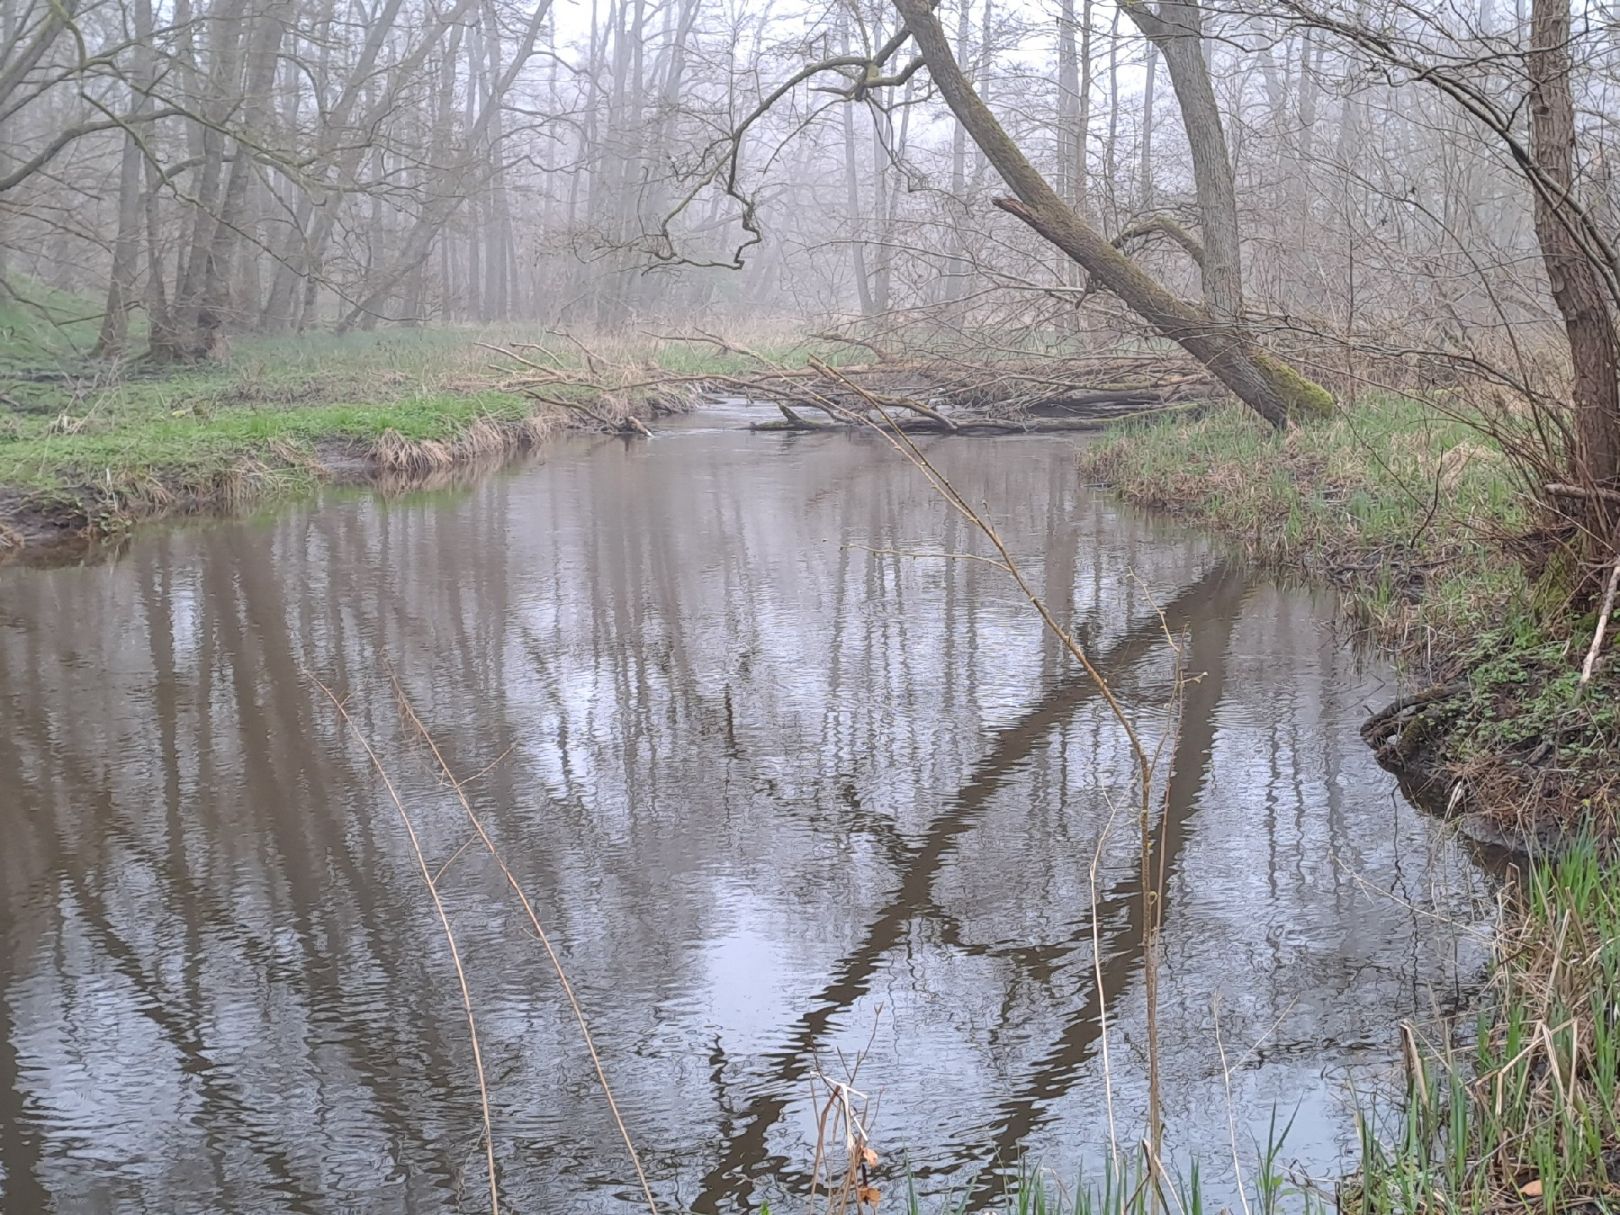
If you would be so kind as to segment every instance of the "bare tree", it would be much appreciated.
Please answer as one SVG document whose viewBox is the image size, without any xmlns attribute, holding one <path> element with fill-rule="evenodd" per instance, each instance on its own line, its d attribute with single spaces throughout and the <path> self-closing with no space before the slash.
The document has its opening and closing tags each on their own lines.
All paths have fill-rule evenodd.
<svg viewBox="0 0 1620 1215">
<path fill-rule="evenodd" d="M 1576 440 L 1574 475 L 1579 484 L 1587 490 L 1585 520 L 1589 554 L 1596 555 L 1607 565 L 1620 538 L 1615 525 L 1620 513 L 1602 491 L 1620 485 L 1620 359 L 1616 359 L 1615 296 L 1604 288 L 1601 257 L 1595 256 L 1579 212 L 1575 166 L 1576 132 L 1569 49 L 1571 30 L 1570 0 L 1532 0 L 1527 68 L 1530 106 L 1530 151 L 1535 171 L 1535 224 L 1551 292 L 1563 319 L 1573 371 L 1571 390 Z"/>
<path fill-rule="evenodd" d="M 1207 80 L 1187 68 L 1188 52 L 1200 60 L 1199 41 L 1187 26 L 1155 15 L 1147 20 L 1159 34 L 1155 41 L 1170 63 L 1168 47 L 1173 46 L 1182 68 L 1177 90 L 1184 88 L 1183 105 L 1193 107 L 1187 121 L 1196 146 L 1202 137 L 1204 171 L 1199 176 L 1199 196 L 1205 220 L 1218 228 L 1204 252 L 1202 270 L 1208 309 L 1199 309 L 1178 298 L 1128 259 L 1065 203 L 1013 140 L 972 87 L 951 54 L 946 36 L 928 0 L 893 0 L 942 96 L 1017 197 L 997 200 L 997 205 L 1020 219 L 1078 263 L 1162 335 L 1180 344 L 1235 394 L 1275 427 L 1285 427 L 1294 416 L 1320 414 L 1331 406 L 1327 392 L 1284 363 L 1261 350 L 1241 320 L 1241 278 L 1236 258 L 1236 232 L 1219 230 L 1229 219 L 1235 227 L 1235 203 L 1230 184 L 1230 167 L 1213 163 L 1224 156 L 1224 143 Z"/>
</svg>

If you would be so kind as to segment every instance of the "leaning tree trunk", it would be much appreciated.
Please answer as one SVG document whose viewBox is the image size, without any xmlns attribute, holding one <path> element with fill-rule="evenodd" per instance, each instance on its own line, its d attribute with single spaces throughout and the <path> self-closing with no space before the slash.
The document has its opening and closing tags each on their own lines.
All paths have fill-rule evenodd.
<svg viewBox="0 0 1620 1215">
<path fill-rule="evenodd" d="M 1582 521 L 1587 558 L 1611 560 L 1618 511 L 1602 491 L 1620 487 L 1620 366 L 1617 362 L 1615 316 L 1600 271 L 1580 239 L 1582 228 L 1574 208 L 1575 121 L 1570 75 L 1571 12 L 1569 0 L 1532 0 L 1529 61 L 1531 157 L 1540 174 L 1534 208 L 1535 226 L 1552 295 L 1563 319 L 1572 361 L 1576 480 L 1587 492 Z"/>
<path fill-rule="evenodd" d="M 1181 112 L 1190 150 L 1204 252 L 1200 262 L 1205 306 L 1223 320 L 1239 324 L 1243 308 L 1240 242 L 1235 183 L 1228 144 L 1203 51 L 1203 13 L 1196 3 L 1179 0 L 1163 0 L 1156 11 L 1143 0 L 1131 0 L 1124 5 L 1125 12 L 1162 54 Z"/>
<path fill-rule="evenodd" d="M 1241 399 L 1275 427 L 1284 428 L 1295 418 L 1322 414 L 1332 407 L 1328 392 L 1258 346 L 1238 323 L 1183 301 L 1122 255 L 1107 239 L 1072 210 L 1019 149 L 957 65 L 930 0 L 893 0 L 941 93 L 956 116 L 1017 197 L 997 200 L 998 206 L 1016 216 L 1082 266 L 1096 280 L 1164 336 L 1177 342 Z"/>
</svg>

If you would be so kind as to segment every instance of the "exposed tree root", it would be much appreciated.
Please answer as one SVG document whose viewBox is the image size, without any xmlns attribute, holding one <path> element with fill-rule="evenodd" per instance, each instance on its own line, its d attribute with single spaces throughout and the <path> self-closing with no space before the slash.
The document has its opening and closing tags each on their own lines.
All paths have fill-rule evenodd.
<svg viewBox="0 0 1620 1215">
<path fill-rule="evenodd" d="M 1360 728 L 1361 737 L 1374 749 L 1376 758 L 1386 767 L 1404 764 L 1415 758 L 1430 728 L 1446 711 L 1446 702 L 1467 690 L 1466 682 L 1451 682 L 1433 685 L 1416 693 L 1401 697 L 1367 719 Z"/>
</svg>

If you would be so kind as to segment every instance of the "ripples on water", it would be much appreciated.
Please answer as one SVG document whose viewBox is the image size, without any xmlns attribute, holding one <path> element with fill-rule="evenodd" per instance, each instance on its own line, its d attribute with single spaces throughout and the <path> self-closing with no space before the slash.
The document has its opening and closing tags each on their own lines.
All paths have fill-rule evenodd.
<svg viewBox="0 0 1620 1215">
<path fill-rule="evenodd" d="M 337 688 L 396 777 L 435 864 L 466 842 L 465 822 L 401 723 L 383 664 L 391 664 L 474 799 L 561 947 L 661 1199 L 701 1211 L 740 1210 L 803 1188 L 809 1163 L 808 1070 L 873 1043 L 860 1077 L 881 1098 L 875 1140 L 928 1191 L 961 1190 L 1020 1146 L 1067 1178 L 1107 1140 L 1098 976 L 1109 1016 L 1115 1118 L 1132 1135 L 1144 1119 L 1140 901 L 1126 751 L 1118 729 L 1001 576 L 981 562 L 902 555 L 984 548 L 886 445 L 856 436 L 754 436 L 698 422 L 651 442 L 569 439 L 538 463 L 449 495 L 338 498 L 264 519 L 149 532 L 113 565 L 0 573 L 0 1206 L 6 1211 L 443 1211 L 486 1194 L 469 1046 L 445 947 L 392 807 L 304 671 Z M 1465 999 L 1479 967 L 1473 865 L 1396 795 L 1354 733 L 1366 709 L 1391 695 L 1388 673 L 1345 648 L 1326 600 L 1252 580 L 1196 539 L 1127 513 L 1079 484 L 1068 444 L 1012 440 L 938 443 L 931 450 L 970 501 L 986 501 L 1027 569 L 1108 670 L 1172 770 L 1159 833 L 1167 867 L 1159 1027 L 1169 1148 L 1222 1184 L 1232 1126 L 1246 1154 L 1273 1114 L 1295 1123 L 1285 1157 L 1330 1175 L 1354 1148 L 1348 1090 L 1388 1078 L 1401 1017 L 1429 1018 Z M 472 980 L 491 1083 L 502 1189 L 523 1212 L 610 1209 L 636 1196 L 566 1007 L 493 866 L 469 849 L 442 882 Z M 1190 685 L 1179 717 L 1164 702 L 1174 675 L 1157 610 L 1183 638 Z M 1089 868 L 1101 840 L 1095 936 Z M 1229 1099 L 1215 1029 L 1233 1066 Z"/>
</svg>

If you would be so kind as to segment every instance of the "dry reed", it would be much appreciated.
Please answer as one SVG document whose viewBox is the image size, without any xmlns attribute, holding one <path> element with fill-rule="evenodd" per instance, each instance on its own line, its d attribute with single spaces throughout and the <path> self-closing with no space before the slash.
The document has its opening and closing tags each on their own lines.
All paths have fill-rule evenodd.
<svg viewBox="0 0 1620 1215">
<path fill-rule="evenodd" d="M 332 703 L 345 725 L 363 748 L 371 765 L 381 780 L 404 826 L 422 877 L 432 899 L 453 963 L 467 1021 L 480 1099 L 480 1108 L 484 1131 L 486 1161 L 489 1177 L 491 1215 L 499 1215 L 499 1194 L 488 1086 L 468 981 L 447 911 L 440 895 L 435 875 L 430 871 L 412 819 L 379 757 L 348 712 L 345 703 L 325 683 L 310 675 L 312 682 Z"/>
<path fill-rule="evenodd" d="M 659 1215 L 658 1207 L 631 1136 L 616 1101 L 587 1021 L 565 969 L 529 898 L 511 870 L 466 796 L 463 782 L 456 779 L 436 742 L 411 703 L 395 673 L 390 670 L 390 677 L 402 715 L 429 750 L 443 777 L 449 784 L 476 834 L 517 899 L 536 937 L 540 941 L 573 1013 L 616 1127 L 623 1141 L 651 1215 Z"/>
</svg>

